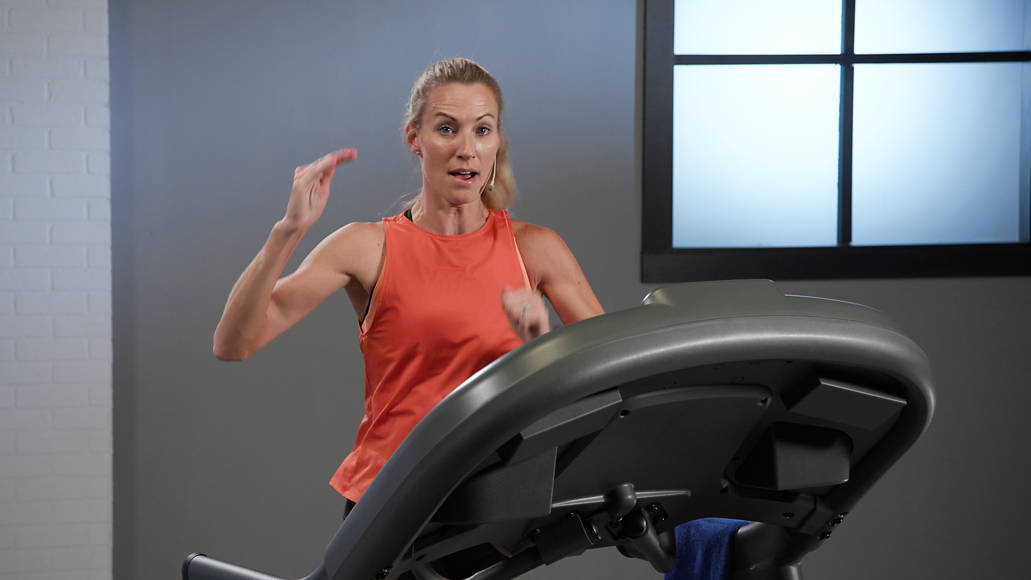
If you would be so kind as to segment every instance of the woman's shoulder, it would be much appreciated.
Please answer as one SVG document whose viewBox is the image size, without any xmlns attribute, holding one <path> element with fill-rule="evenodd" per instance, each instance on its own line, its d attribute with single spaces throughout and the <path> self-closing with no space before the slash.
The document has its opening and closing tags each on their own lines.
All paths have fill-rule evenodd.
<svg viewBox="0 0 1031 580">
<path fill-rule="evenodd" d="M 514 237 L 521 250 L 547 250 L 554 247 L 557 244 L 564 246 L 564 243 L 559 235 L 555 231 L 550 228 L 523 221 L 512 219 L 511 222 Z"/>
<path fill-rule="evenodd" d="M 333 253 L 342 256 L 352 255 L 356 253 L 376 252 L 381 251 L 384 243 L 384 227 L 381 221 L 375 222 L 352 222 L 340 227 L 324 238 L 320 244 Z"/>
<path fill-rule="evenodd" d="M 538 287 L 549 280 L 564 280 L 580 271 L 574 256 L 562 238 L 552 228 L 514 220 L 512 224 L 514 237 L 532 283 L 533 287 Z"/>
<path fill-rule="evenodd" d="M 383 224 L 379 222 L 353 222 L 338 228 L 323 239 L 312 252 L 314 264 L 357 277 L 364 287 L 371 288 L 380 264 L 384 246 Z"/>
<path fill-rule="evenodd" d="M 326 239 L 343 240 L 356 240 L 382 238 L 384 234 L 384 228 L 382 220 L 374 222 L 352 222 L 340 227 L 329 235 Z"/>
</svg>

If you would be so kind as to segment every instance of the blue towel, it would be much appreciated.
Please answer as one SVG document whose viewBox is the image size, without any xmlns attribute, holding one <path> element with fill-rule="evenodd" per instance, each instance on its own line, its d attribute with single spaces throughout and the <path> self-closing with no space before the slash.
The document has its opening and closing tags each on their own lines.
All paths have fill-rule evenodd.
<svg viewBox="0 0 1031 580">
<path fill-rule="evenodd" d="M 665 580 L 726 580 L 731 572 L 730 554 L 736 532 L 740 527 L 751 522 L 741 520 L 718 518 L 705 518 L 683 523 L 675 529 L 676 543 L 676 562 L 673 570 L 665 575 Z"/>
</svg>

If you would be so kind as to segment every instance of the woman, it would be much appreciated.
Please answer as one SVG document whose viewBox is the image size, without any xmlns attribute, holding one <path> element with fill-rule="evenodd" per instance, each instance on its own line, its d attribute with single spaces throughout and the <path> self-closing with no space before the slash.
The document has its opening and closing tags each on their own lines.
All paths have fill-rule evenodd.
<svg viewBox="0 0 1031 580">
<path fill-rule="evenodd" d="M 296 170 L 286 213 L 274 226 L 265 245 L 234 286 L 214 336 L 214 355 L 223 360 L 244 360 L 284 332 L 337 290 L 345 288 L 359 320 L 359 341 L 365 361 L 365 412 L 353 449 L 329 483 L 353 505 L 409 431 L 441 398 L 490 361 L 549 330 L 545 296 L 565 324 L 603 313 L 576 260 L 561 239 L 549 229 L 510 219 L 504 209 L 516 195 L 501 127 L 502 94 L 496 80 L 480 66 L 466 59 L 450 59 L 433 64 L 415 81 L 404 123 L 405 144 L 420 158 L 423 185 L 418 196 L 405 213 L 374 223 L 353 223 L 338 229 L 316 246 L 293 274 L 279 278 L 294 248 L 325 208 L 336 167 L 357 157 L 356 149 L 341 149 Z"/>
</svg>

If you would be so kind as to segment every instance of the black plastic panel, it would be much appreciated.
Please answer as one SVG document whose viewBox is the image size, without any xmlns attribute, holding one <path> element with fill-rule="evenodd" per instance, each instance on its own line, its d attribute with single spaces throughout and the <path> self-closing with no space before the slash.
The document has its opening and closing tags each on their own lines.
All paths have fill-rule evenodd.
<svg viewBox="0 0 1031 580">
<path fill-rule="evenodd" d="M 834 430 L 808 425 L 779 423 L 770 427 L 738 469 L 735 477 L 737 484 L 778 491 L 803 490 L 840 484 L 849 480 L 852 443 L 845 434 Z"/>
<path fill-rule="evenodd" d="M 487 522 L 547 516 L 551 510 L 555 465 L 557 452 L 554 447 L 547 451 L 527 460 L 489 470 L 470 478 L 455 490 L 434 517 L 434 521 L 450 523 Z"/>
<path fill-rule="evenodd" d="M 619 390 L 614 389 L 583 399 L 550 414 L 522 430 L 516 437 L 499 450 L 499 455 L 507 462 L 520 461 L 554 447 L 601 430 L 607 424 L 614 418 L 622 401 Z"/>
<path fill-rule="evenodd" d="M 857 385 L 835 380 L 820 378 L 811 390 L 799 399 L 788 406 L 788 410 L 798 415 L 819 419 L 869 430 L 877 429 L 896 416 L 906 404 L 906 400 Z"/>
</svg>

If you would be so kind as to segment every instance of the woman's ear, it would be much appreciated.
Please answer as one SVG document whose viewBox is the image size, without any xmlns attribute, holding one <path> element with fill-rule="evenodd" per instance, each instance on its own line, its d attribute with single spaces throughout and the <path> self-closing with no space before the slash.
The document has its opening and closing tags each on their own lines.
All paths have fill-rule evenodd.
<svg viewBox="0 0 1031 580">
<path fill-rule="evenodd" d="M 412 123 L 408 123 L 405 128 L 406 136 L 406 141 L 411 151 L 421 157 L 421 150 L 418 141 L 418 131 Z"/>
</svg>

